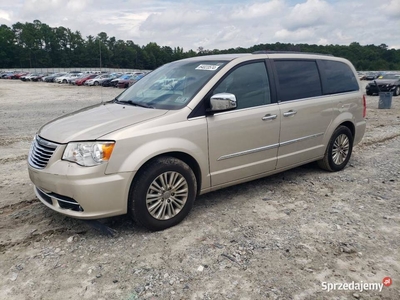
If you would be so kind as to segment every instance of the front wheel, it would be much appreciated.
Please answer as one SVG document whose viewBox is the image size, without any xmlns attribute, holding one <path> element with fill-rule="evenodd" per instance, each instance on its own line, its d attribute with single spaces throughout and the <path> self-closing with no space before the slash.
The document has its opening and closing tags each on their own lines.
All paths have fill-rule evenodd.
<svg viewBox="0 0 400 300">
<path fill-rule="evenodd" d="M 129 212 L 135 221 L 144 227 L 152 231 L 164 230 L 181 222 L 187 216 L 191 209 L 196 196 L 197 188 L 197 183 L 196 178 L 192 170 L 187 164 L 180 160 L 172 157 L 161 157 L 155 159 L 146 165 L 137 175 L 132 184 L 129 197 Z"/>
<path fill-rule="evenodd" d="M 397 86 L 393 93 L 393 96 L 397 96 L 400 95 L 400 86 Z"/>
<path fill-rule="evenodd" d="M 347 164 L 351 156 L 353 145 L 353 137 L 352 133 L 348 127 L 344 126 L 339 126 L 334 132 L 328 144 L 326 151 L 322 160 L 318 161 L 319 166 L 323 169 L 330 171 L 339 171 L 343 169 Z"/>
</svg>

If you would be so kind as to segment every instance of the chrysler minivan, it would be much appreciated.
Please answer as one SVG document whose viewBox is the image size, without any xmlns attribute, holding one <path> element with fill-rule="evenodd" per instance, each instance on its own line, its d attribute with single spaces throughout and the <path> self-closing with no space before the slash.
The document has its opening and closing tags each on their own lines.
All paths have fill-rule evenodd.
<svg viewBox="0 0 400 300">
<path fill-rule="evenodd" d="M 331 171 L 341 171 L 351 158 L 353 145 L 359 143 L 365 132 L 366 103 L 354 68 L 349 61 L 334 56 L 300 53 L 284 53 L 263 51 L 250 54 L 231 54 L 194 57 L 165 64 L 147 75 L 116 98 L 55 119 L 42 127 L 34 138 L 28 158 L 28 170 L 37 196 L 44 205 L 58 212 L 75 218 L 94 219 L 119 215 L 128 213 L 141 225 L 151 230 L 161 230 L 180 223 L 189 212 L 197 195 L 259 178 L 315 161 L 324 169 Z"/>
</svg>

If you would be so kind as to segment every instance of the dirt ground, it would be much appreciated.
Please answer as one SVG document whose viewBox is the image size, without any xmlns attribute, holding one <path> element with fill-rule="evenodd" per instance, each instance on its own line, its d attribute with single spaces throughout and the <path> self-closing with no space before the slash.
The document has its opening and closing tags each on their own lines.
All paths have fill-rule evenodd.
<svg viewBox="0 0 400 300">
<path fill-rule="evenodd" d="M 199 196 L 190 215 L 179 225 L 161 232 L 152 233 L 139 228 L 127 216 L 105 219 L 102 223 L 116 231 L 116 235 L 109 236 L 89 223 L 65 217 L 47 208 L 36 199 L 27 172 L 27 156 L 32 138 L 42 124 L 62 114 L 114 97 L 123 90 L 113 88 L 64 86 L 56 84 L 0 80 L 0 299 L 122 299 L 126 300 L 147 299 L 400 299 L 400 96 L 393 98 L 392 109 L 378 109 L 378 96 L 367 97 L 367 132 L 361 144 L 355 147 L 348 167 L 341 172 L 331 173 L 320 170 L 314 163 L 270 177 Z M 380 291 L 326 290 L 323 283 L 380 283 L 388 275 L 394 283 Z"/>
</svg>

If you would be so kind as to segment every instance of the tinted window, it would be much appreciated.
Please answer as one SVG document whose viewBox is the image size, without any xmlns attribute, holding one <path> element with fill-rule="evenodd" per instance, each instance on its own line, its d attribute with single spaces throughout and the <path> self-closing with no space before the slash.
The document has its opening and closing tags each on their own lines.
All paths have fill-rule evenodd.
<svg viewBox="0 0 400 300">
<path fill-rule="evenodd" d="M 332 94 L 353 91 L 355 91 L 359 89 L 358 83 L 352 71 L 348 65 L 344 63 L 335 61 L 321 60 L 322 71 L 324 74 L 324 94 Z"/>
<path fill-rule="evenodd" d="M 269 84 L 266 68 L 264 62 L 257 62 L 255 63 L 247 64 L 239 67 L 234 70 L 214 89 L 213 94 L 222 93 L 231 93 L 235 95 L 237 100 L 237 108 L 245 108 L 268 104 L 271 103 Z"/>
<path fill-rule="evenodd" d="M 274 62 L 277 73 L 279 85 L 279 93 L 278 100 L 283 101 L 312 97 L 323 95 L 322 94 L 321 84 L 317 65 L 315 61 L 287 60 L 277 60 Z"/>
</svg>

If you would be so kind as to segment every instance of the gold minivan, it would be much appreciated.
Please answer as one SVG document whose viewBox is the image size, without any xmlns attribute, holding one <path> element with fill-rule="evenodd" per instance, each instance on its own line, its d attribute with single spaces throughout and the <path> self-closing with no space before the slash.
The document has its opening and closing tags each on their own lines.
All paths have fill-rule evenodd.
<svg viewBox="0 0 400 300">
<path fill-rule="evenodd" d="M 197 195 L 283 171 L 316 160 L 322 168 L 331 171 L 341 171 L 349 161 L 353 146 L 362 140 L 366 126 L 366 104 L 354 67 L 346 59 L 325 55 L 298 53 L 284 53 L 263 51 L 250 54 L 232 54 L 195 57 L 165 64 L 140 80 L 116 98 L 55 119 L 42 127 L 34 138 L 28 159 L 28 169 L 37 197 L 49 208 L 74 218 L 93 219 L 114 216 L 128 213 L 141 225 L 151 230 L 161 230 L 180 223 L 189 212 Z"/>
</svg>

